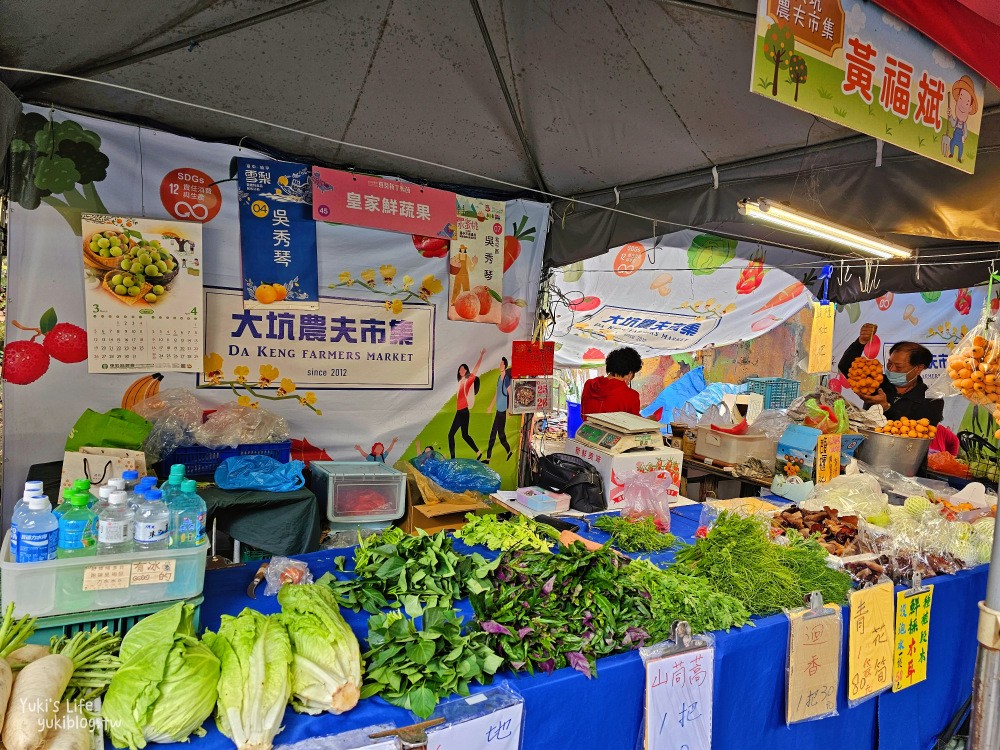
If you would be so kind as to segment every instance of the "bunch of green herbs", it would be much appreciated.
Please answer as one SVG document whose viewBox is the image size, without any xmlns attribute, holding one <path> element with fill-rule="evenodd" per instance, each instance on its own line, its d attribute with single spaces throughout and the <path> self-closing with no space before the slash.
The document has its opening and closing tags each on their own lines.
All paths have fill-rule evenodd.
<svg viewBox="0 0 1000 750">
<path fill-rule="evenodd" d="M 672 534 L 659 531 L 654 518 L 650 517 L 634 520 L 625 517 L 605 515 L 600 517 L 594 524 L 595 527 L 609 534 L 613 545 L 626 552 L 653 552 L 665 550 L 677 546 L 679 540 Z"/>
<path fill-rule="evenodd" d="M 790 533 L 787 545 L 776 544 L 770 538 L 767 521 L 723 511 L 707 535 L 677 552 L 673 569 L 679 573 L 704 578 L 714 591 L 737 598 L 751 614 L 770 614 L 803 606 L 804 596 L 814 590 L 820 591 L 827 603 L 843 603 L 850 588 L 850 575 L 827 566 L 827 552 L 814 540 Z"/>
<path fill-rule="evenodd" d="M 503 520 L 495 515 L 476 515 L 471 513 L 466 515 L 466 524 L 454 533 L 455 537 L 470 545 L 482 544 L 491 550 L 500 550 L 504 551 L 515 549 L 544 552 L 550 551 L 558 539 L 558 533 L 552 527 L 538 523 L 523 515 L 519 515 L 509 520 Z"/>
<path fill-rule="evenodd" d="M 485 632 L 477 631 L 462 634 L 462 618 L 451 608 L 432 607 L 423 610 L 420 629 L 400 611 L 379 614 L 370 618 L 368 638 L 370 649 L 363 657 L 368 665 L 361 694 L 362 698 L 378 695 L 390 703 L 412 711 L 423 719 L 429 717 L 441 699 L 453 694 L 468 696 L 471 682 L 489 683 L 503 661 L 489 646 Z"/>
<path fill-rule="evenodd" d="M 390 529 L 362 540 L 355 550 L 354 579 L 342 580 L 331 577 L 325 579 L 342 606 L 375 614 L 386 608 L 403 608 L 410 617 L 419 616 L 422 607 L 449 607 L 459 600 L 489 588 L 488 575 L 498 565 L 498 560 L 488 561 L 478 554 L 464 556 L 454 551 L 452 539 L 442 531 L 431 536 L 420 530 L 419 536 L 411 536 L 397 528 Z M 342 556 L 334 561 L 339 572 L 346 572 L 346 558 Z"/>
</svg>

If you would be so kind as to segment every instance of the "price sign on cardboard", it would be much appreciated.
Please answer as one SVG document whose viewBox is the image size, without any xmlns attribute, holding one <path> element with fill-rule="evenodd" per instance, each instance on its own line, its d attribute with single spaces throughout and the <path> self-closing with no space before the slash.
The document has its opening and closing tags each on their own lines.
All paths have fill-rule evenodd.
<svg viewBox="0 0 1000 750">
<path fill-rule="evenodd" d="M 147 585 L 172 582 L 175 576 L 176 560 L 172 559 L 141 562 L 133 562 L 131 568 L 131 585 Z"/>
<path fill-rule="evenodd" d="M 510 368 L 512 378 L 520 378 L 546 376 L 552 375 L 554 370 L 554 342 L 513 341 Z"/>
<path fill-rule="evenodd" d="M 677 750 L 682 747 L 691 750 L 711 750 L 714 667 L 714 648 L 702 648 L 650 660 L 646 664 L 646 749 L 651 750 Z"/>
<path fill-rule="evenodd" d="M 933 586 L 929 585 L 916 594 L 904 590 L 897 595 L 896 605 L 895 650 L 893 691 L 898 692 L 926 679 L 929 644 L 929 632 Z"/>
<path fill-rule="evenodd" d="M 82 591 L 90 591 L 124 589 L 129 587 L 131 568 L 129 563 L 116 564 L 89 566 L 84 571 Z"/>
<path fill-rule="evenodd" d="M 833 357 L 833 342 L 835 306 L 831 304 L 822 304 L 815 301 L 812 305 L 812 325 L 809 339 L 807 365 L 806 372 L 811 373 L 826 373 L 832 369 Z"/>
<path fill-rule="evenodd" d="M 848 697 L 850 701 L 860 701 L 881 692 L 891 686 L 893 674 L 892 664 L 894 647 L 893 628 L 893 587 L 891 583 L 886 583 L 852 592 L 850 596 L 850 615 L 848 673 Z"/>
<path fill-rule="evenodd" d="M 468 750 L 472 748 L 488 748 L 492 750 L 518 750 L 521 745 L 521 735 L 524 703 L 520 702 L 512 705 L 508 705 L 491 712 L 472 717 L 466 720 L 427 730 L 427 750 Z M 475 706 L 481 694 L 464 699 L 466 703 Z"/>
<path fill-rule="evenodd" d="M 786 723 L 790 724 L 835 714 L 840 664 L 841 626 L 840 607 L 828 604 L 823 608 L 829 612 L 815 617 L 810 609 L 802 609 L 789 613 L 790 627 L 786 712 Z"/>
</svg>

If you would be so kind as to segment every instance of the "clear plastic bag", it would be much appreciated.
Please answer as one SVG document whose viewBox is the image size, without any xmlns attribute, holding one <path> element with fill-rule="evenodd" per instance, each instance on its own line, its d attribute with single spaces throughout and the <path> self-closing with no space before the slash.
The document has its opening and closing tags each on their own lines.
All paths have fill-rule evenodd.
<svg viewBox="0 0 1000 750">
<path fill-rule="evenodd" d="M 781 437 L 785 431 L 793 422 L 792 420 L 784 410 L 767 410 L 760 413 L 760 414 L 750 427 L 748 434 L 761 434 L 765 435 L 772 441 L 777 442 Z"/>
<path fill-rule="evenodd" d="M 1000 329 L 995 318 L 990 316 L 989 295 L 979 323 L 970 330 L 955 347 L 947 361 L 947 369 L 933 383 L 927 391 L 928 398 L 940 398 L 961 395 L 974 403 L 991 407 L 1000 402 Z"/>
<path fill-rule="evenodd" d="M 656 520 L 658 529 L 666 534 L 670 529 L 669 491 L 673 486 L 673 480 L 668 474 L 664 479 L 654 472 L 637 472 L 625 480 L 623 491 L 623 500 L 620 506 L 622 515 L 629 518 L 636 519 L 651 517 Z"/>
<path fill-rule="evenodd" d="M 303 474 L 304 463 L 298 460 L 282 463 L 271 457 L 262 455 L 248 455 L 231 457 L 222 462 L 216 470 L 214 477 L 215 483 L 219 488 L 229 490 L 256 490 L 274 492 L 289 492 L 302 488 L 305 482 Z"/>
<path fill-rule="evenodd" d="M 812 493 L 800 506 L 803 510 L 814 511 L 821 510 L 825 507 L 835 508 L 843 515 L 847 514 L 856 515 L 862 518 L 880 516 L 887 512 L 889 504 L 887 496 L 883 493 L 877 479 L 869 475 L 861 474 L 848 476 L 844 475 L 836 477 L 829 482 L 817 485 Z"/>
<path fill-rule="evenodd" d="M 204 407 L 190 390 L 175 388 L 162 391 L 135 404 L 131 410 L 149 421 L 153 426 L 142 448 L 154 461 L 168 455 L 178 447 L 192 445 L 197 442 L 193 436 L 193 432 L 202 422 Z"/>
<path fill-rule="evenodd" d="M 199 445 L 216 448 L 227 447 L 235 447 L 245 444 L 262 444 L 282 442 L 289 440 L 289 431 L 287 422 L 284 418 L 265 409 L 242 406 L 236 403 L 229 403 L 221 406 L 193 430 L 193 436 Z"/>
<path fill-rule="evenodd" d="M 818 429 L 825 434 L 837 433 L 838 429 L 838 420 L 834 415 L 832 406 L 821 405 L 814 399 L 808 399 L 804 406 L 807 416 L 803 423 L 806 426 Z"/>
<path fill-rule="evenodd" d="M 711 429 L 712 426 L 725 427 L 730 427 L 734 425 L 733 417 L 728 408 L 724 403 L 711 405 L 697 422 L 697 426 Z"/>
<path fill-rule="evenodd" d="M 681 409 L 674 409 L 671 421 L 679 424 L 694 425 L 698 423 L 699 416 L 698 413 L 690 403 L 686 403 Z"/>
<path fill-rule="evenodd" d="M 276 556 L 271 558 L 265 576 L 266 585 L 264 593 L 268 596 L 276 595 L 284 584 L 308 584 L 314 581 L 308 566 L 305 562 L 284 557 Z"/>
<path fill-rule="evenodd" d="M 838 401 L 843 401 L 848 417 L 850 429 L 844 431 L 872 430 L 885 424 L 885 419 L 879 407 L 872 407 L 866 410 L 861 409 L 844 400 L 841 395 L 825 387 L 821 387 L 812 392 L 801 396 L 791 403 L 787 409 L 788 416 L 795 422 L 801 423 L 810 416 L 805 406 L 809 400 L 814 400 L 819 404 L 833 408 Z"/>
</svg>

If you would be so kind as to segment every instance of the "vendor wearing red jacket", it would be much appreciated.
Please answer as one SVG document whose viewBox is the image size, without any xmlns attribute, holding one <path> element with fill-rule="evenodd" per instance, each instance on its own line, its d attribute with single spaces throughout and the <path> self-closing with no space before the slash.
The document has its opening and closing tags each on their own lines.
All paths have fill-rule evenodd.
<svg viewBox="0 0 1000 750">
<path fill-rule="evenodd" d="M 591 414 L 615 412 L 625 412 L 636 415 L 640 414 L 640 402 L 638 393 L 629 386 L 633 379 L 642 367 L 642 361 L 637 351 L 629 346 L 611 351 L 606 358 L 606 375 L 591 379 L 585 383 L 581 399 L 581 415 L 584 420 Z"/>
<path fill-rule="evenodd" d="M 888 419 L 897 420 L 904 416 L 911 420 L 927 419 L 931 425 L 937 426 L 942 420 L 944 403 L 942 399 L 928 399 L 927 387 L 921 376 L 923 371 L 932 364 L 932 353 L 926 348 L 916 342 L 898 342 L 891 348 L 885 368 L 886 372 L 882 387 L 870 396 L 857 394 L 867 407 L 879 404 Z M 858 340 L 848 347 L 839 363 L 839 370 L 846 375 L 852 362 L 863 353 L 864 346 L 870 342 L 876 330 L 875 324 L 867 323 L 862 326 Z"/>
</svg>

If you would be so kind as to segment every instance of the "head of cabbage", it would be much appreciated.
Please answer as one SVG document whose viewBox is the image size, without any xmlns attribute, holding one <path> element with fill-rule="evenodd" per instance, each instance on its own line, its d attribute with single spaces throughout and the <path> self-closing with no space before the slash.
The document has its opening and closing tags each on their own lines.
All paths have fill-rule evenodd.
<svg viewBox="0 0 1000 750">
<path fill-rule="evenodd" d="M 117 747 L 139 750 L 149 742 L 163 743 L 185 741 L 191 734 L 204 735 L 203 724 L 215 707 L 221 663 L 210 649 L 196 638 L 193 623 L 194 609 L 192 605 L 179 602 L 140 621 L 124 637 L 120 651 L 122 666 L 112 679 L 103 703 L 102 714 L 107 721 L 112 742 Z"/>
</svg>

